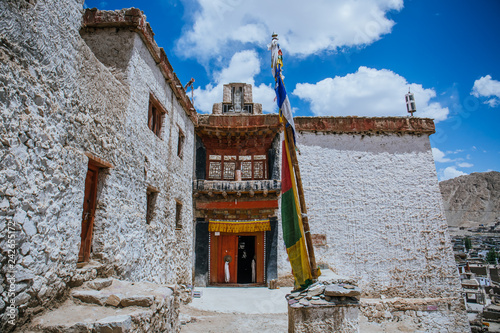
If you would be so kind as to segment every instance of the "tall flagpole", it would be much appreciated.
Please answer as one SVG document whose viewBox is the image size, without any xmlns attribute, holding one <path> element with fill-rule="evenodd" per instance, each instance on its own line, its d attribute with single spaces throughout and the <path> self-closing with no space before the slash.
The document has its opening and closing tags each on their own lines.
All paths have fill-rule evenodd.
<svg viewBox="0 0 500 333">
<path fill-rule="evenodd" d="M 285 119 L 285 129 L 284 134 L 287 144 L 291 161 L 295 176 L 302 223 L 308 256 L 309 265 L 312 279 L 316 281 L 321 272 L 317 267 L 307 214 L 307 210 L 300 171 L 295 146 L 295 134 L 293 117 L 282 79 L 281 68 L 283 64 L 282 59 L 282 53 L 279 47 L 277 34 L 273 34 L 273 39 L 269 47 L 271 51 L 272 70 L 273 76 L 276 81 L 276 85 L 275 89 L 277 94 L 278 104 L 280 108 L 280 119 Z"/>
</svg>

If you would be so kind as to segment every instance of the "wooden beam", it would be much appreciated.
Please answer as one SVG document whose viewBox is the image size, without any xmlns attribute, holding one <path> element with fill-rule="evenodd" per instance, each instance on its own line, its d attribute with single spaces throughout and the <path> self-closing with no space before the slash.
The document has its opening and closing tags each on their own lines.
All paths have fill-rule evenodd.
<svg viewBox="0 0 500 333">
<path fill-rule="evenodd" d="M 264 201 L 240 201 L 218 202 L 196 202 L 196 209 L 213 210 L 223 210 L 246 209 L 278 209 L 278 200 L 266 200 Z"/>
<path fill-rule="evenodd" d="M 114 168 L 114 165 L 108 162 L 89 152 L 85 152 L 84 154 L 88 157 L 90 161 L 98 167 L 101 168 L 107 168 L 111 169 Z"/>
</svg>

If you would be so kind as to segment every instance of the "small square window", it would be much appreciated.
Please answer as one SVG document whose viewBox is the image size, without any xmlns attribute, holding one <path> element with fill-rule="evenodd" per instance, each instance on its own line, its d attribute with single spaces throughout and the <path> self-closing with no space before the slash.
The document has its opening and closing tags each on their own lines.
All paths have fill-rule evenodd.
<svg viewBox="0 0 500 333">
<path fill-rule="evenodd" d="M 182 205 L 180 202 L 176 202 L 176 228 L 177 230 L 182 229 Z"/>
<path fill-rule="evenodd" d="M 183 150 L 184 146 L 185 136 L 181 129 L 179 128 L 178 145 L 177 150 L 177 154 L 181 159 L 183 156 Z"/>
<path fill-rule="evenodd" d="M 149 102 L 148 121 L 148 126 L 155 134 L 157 136 L 161 139 L 162 128 L 166 112 L 159 102 L 154 98 L 151 93 Z"/>
</svg>

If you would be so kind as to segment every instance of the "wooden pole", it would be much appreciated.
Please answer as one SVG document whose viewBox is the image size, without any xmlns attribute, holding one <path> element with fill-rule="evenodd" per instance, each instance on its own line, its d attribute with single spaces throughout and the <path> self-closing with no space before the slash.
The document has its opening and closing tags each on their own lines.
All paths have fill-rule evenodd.
<svg viewBox="0 0 500 333">
<path fill-rule="evenodd" d="M 292 130 L 290 127 L 285 127 L 285 138 L 288 143 L 290 154 L 295 173 L 297 188 L 302 216 L 302 221 L 303 227 L 308 253 L 312 276 L 315 281 L 318 277 L 318 270 L 315 257 L 310 231 L 307 213 L 307 209 L 305 201 L 303 187 L 298 162 Z"/>
</svg>

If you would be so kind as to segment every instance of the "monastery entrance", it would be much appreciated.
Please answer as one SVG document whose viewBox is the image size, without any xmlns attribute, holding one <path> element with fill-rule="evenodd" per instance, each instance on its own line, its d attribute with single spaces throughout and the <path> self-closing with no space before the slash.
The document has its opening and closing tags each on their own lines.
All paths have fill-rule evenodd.
<svg viewBox="0 0 500 333">
<path fill-rule="evenodd" d="M 264 273 L 264 261 L 265 256 L 264 241 L 265 232 L 244 233 L 228 233 L 210 232 L 210 285 L 263 285 L 265 280 Z"/>
<path fill-rule="evenodd" d="M 256 283 L 256 255 L 255 250 L 256 236 L 238 236 L 238 254 L 237 277 L 237 283 Z"/>
</svg>

